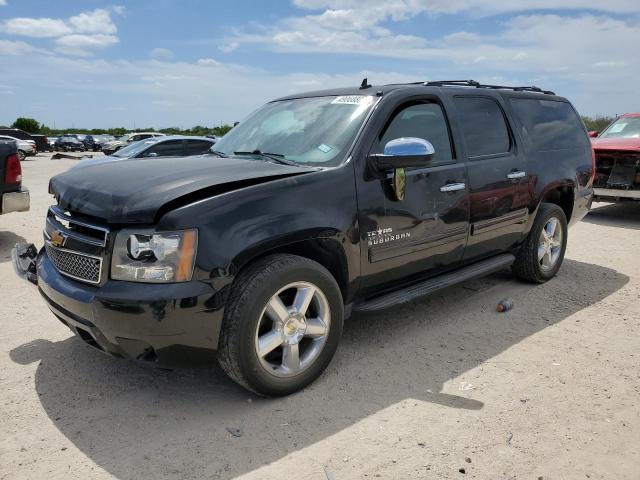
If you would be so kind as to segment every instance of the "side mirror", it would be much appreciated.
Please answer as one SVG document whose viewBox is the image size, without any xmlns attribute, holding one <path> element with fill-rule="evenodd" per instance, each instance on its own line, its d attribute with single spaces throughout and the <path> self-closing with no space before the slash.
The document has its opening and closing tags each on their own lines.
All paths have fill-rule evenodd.
<svg viewBox="0 0 640 480">
<path fill-rule="evenodd" d="M 150 158 L 157 157 L 158 157 L 158 154 L 155 152 L 151 152 L 144 156 L 148 157 L 152 157 Z"/>
<path fill-rule="evenodd" d="M 435 154 L 435 150 L 432 144 L 424 139 L 412 137 L 393 139 L 385 145 L 383 154 L 374 154 L 369 157 L 370 164 L 376 170 L 382 172 L 402 168 L 429 166 Z"/>
<path fill-rule="evenodd" d="M 589 131 L 588 133 L 589 137 L 594 138 L 596 138 L 598 136 L 599 132 L 597 131 Z"/>
</svg>

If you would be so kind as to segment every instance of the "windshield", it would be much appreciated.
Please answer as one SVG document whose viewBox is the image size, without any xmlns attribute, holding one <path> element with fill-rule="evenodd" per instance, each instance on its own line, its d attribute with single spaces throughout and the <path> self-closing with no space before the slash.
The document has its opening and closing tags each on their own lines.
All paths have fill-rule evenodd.
<svg viewBox="0 0 640 480">
<path fill-rule="evenodd" d="M 622 117 L 617 120 L 608 127 L 600 136 L 600 138 L 640 138 L 640 117 Z"/>
<path fill-rule="evenodd" d="M 112 156 L 124 158 L 129 158 L 134 156 L 150 147 L 152 145 L 158 142 L 158 140 L 144 140 L 142 141 L 135 142 L 127 146 L 122 148 L 113 154 Z"/>
<path fill-rule="evenodd" d="M 333 166 L 341 163 L 358 130 L 375 102 L 375 97 L 359 95 L 331 96 L 304 98 L 272 102 L 267 104 L 255 112 L 233 129 L 215 144 L 214 150 L 231 156 L 236 152 L 259 152 L 280 155 L 285 159 L 303 164 Z"/>
<path fill-rule="evenodd" d="M 127 134 L 117 138 L 118 141 L 122 141 L 125 142 L 129 140 L 130 136 L 131 135 Z"/>
</svg>

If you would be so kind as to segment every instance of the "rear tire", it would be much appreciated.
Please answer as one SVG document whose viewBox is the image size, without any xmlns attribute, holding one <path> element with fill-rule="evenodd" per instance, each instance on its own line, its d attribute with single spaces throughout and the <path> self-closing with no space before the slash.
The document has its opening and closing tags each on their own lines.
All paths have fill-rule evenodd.
<svg viewBox="0 0 640 480">
<path fill-rule="evenodd" d="M 567 220 L 564 211 L 558 205 L 549 203 L 541 203 L 535 221 L 524 243 L 518 252 L 512 270 L 517 277 L 523 280 L 534 283 L 544 283 L 556 275 L 564 259 L 568 234 Z"/>
<path fill-rule="evenodd" d="M 341 292 L 333 276 L 321 265 L 309 259 L 292 255 L 272 255 L 259 260 L 241 272 L 234 282 L 228 299 L 219 342 L 218 359 L 221 366 L 231 379 L 247 389 L 264 396 L 282 396 L 296 392 L 314 381 L 328 366 L 336 351 L 342 333 L 344 308 Z"/>
</svg>

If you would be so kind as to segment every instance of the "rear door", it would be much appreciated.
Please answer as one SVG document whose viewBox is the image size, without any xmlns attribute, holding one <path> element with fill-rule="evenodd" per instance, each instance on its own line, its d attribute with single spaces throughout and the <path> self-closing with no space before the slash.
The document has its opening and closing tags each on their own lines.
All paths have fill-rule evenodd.
<svg viewBox="0 0 640 480">
<path fill-rule="evenodd" d="M 456 116 L 464 142 L 468 177 L 470 212 L 470 234 L 464 256 L 466 262 L 506 250 L 521 240 L 528 219 L 529 191 L 529 177 L 526 166 L 526 155 L 518 146 L 500 98 L 492 96 L 473 95 L 456 95 L 453 100 L 456 108 Z"/>
<path fill-rule="evenodd" d="M 392 288 L 412 278 L 432 275 L 455 266 L 462 258 L 468 230 L 468 210 L 465 166 L 457 156 L 444 104 L 439 97 L 422 95 L 385 103 L 377 113 L 372 127 L 375 131 L 369 154 L 382 153 L 386 143 L 397 138 L 416 137 L 432 142 L 436 153 L 431 164 L 425 167 L 405 169 L 405 197 L 399 201 L 394 194 L 392 173 L 381 179 L 364 176 L 357 184 L 362 250 L 362 288 L 365 295 L 387 288 Z"/>
</svg>

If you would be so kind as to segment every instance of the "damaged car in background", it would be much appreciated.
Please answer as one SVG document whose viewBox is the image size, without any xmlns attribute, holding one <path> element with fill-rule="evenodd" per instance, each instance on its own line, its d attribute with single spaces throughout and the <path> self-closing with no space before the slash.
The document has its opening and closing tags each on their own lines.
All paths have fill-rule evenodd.
<svg viewBox="0 0 640 480">
<path fill-rule="evenodd" d="M 594 194 L 596 200 L 605 201 L 629 201 L 640 200 L 640 113 L 630 113 L 621 116 L 608 126 L 602 133 L 590 132 L 596 163 L 596 175 L 594 183 Z"/>
</svg>

